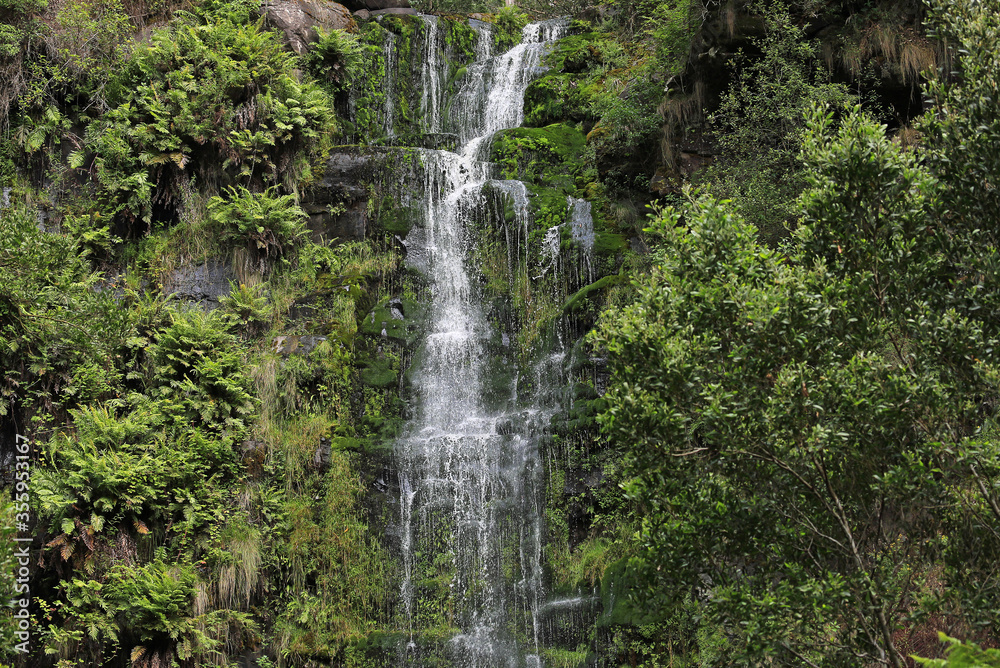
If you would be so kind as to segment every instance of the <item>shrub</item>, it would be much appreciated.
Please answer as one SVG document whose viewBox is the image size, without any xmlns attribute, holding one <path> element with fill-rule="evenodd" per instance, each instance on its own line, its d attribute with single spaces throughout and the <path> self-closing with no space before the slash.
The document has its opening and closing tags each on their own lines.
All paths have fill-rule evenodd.
<svg viewBox="0 0 1000 668">
<path fill-rule="evenodd" d="M 349 81 L 361 74 L 362 47 L 357 36 L 342 30 L 334 30 L 328 33 L 320 31 L 318 42 L 312 46 L 306 58 L 306 64 L 309 71 L 320 82 L 328 82 L 334 90 L 339 90 Z"/>
<path fill-rule="evenodd" d="M 171 27 L 156 31 L 148 43 L 138 49 L 117 83 L 127 94 L 109 113 L 89 124 L 85 148 L 71 156 L 72 167 L 90 166 L 113 210 L 151 222 L 154 199 L 168 211 L 178 208 L 178 184 L 196 176 L 202 185 L 238 183 L 261 186 L 283 181 L 290 186 L 308 175 L 312 153 L 318 150 L 334 127 L 330 99 L 315 83 L 297 81 L 294 57 L 283 50 L 275 35 L 252 25 L 240 25 L 223 16 L 202 24 L 190 14 L 179 13 Z"/>
<path fill-rule="evenodd" d="M 163 409 L 176 418 L 179 424 L 192 424 L 213 432 L 242 435 L 246 427 L 245 420 L 255 412 L 256 400 L 251 393 L 251 382 L 243 372 L 243 361 L 236 345 L 235 337 L 228 332 L 228 318 L 217 313 L 192 310 L 173 314 L 171 325 L 160 332 L 156 342 L 149 351 L 152 368 L 152 397 L 167 401 Z"/>
<path fill-rule="evenodd" d="M 213 222 L 219 226 L 224 240 L 233 241 L 249 241 L 252 247 L 265 256 L 280 256 L 305 234 L 304 220 L 306 216 L 305 212 L 295 204 L 295 198 L 290 195 L 276 196 L 276 188 L 270 188 L 262 193 L 253 193 L 241 186 L 227 189 L 224 197 L 214 197 L 209 201 L 208 208 Z"/>
</svg>

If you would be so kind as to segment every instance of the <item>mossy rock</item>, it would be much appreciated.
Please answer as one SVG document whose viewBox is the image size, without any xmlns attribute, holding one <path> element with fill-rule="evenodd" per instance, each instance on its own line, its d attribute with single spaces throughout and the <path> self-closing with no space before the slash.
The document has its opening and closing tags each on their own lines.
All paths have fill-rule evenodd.
<svg viewBox="0 0 1000 668">
<path fill-rule="evenodd" d="M 512 178 L 550 187 L 561 188 L 568 194 L 575 190 L 576 177 L 582 173 L 584 167 L 583 154 L 586 144 L 586 137 L 579 129 L 561 122 L 540 128 L 519 128 L 500 132 L 494 137 L 491 152 L 491 159 L 500 164 L 505 178 Z"/>
<path fill-rule="evenodd" d="M 359 323 L 358 328 L 360 334 L 372 337 L 383 337 L 403 345 L 408 349 L 413 347 L 419 340 L 423 329 L 423 323 L 426 311 L 425 307 L 415 301 L 390 298 L 383 301 L 374 307 Z"/>
<path fill-rule="evenodd" d="M 385 194 L 377 209 L 377 220 L 385 232 L 405 238 L 420 219 L 421 214 L 415 206 L 401 206 L 396 198 Z"/>
<path fill-rule="evenodd" d="M 353 643 L 351 647 L 361 650 L 379 649 L 384 650 L 395 650 L 403 643 L 409 641 L 409 633 L 404 631 L 392 631 L 376 630 L 360 638 Z"/>
<path fill-rule="evenodd" d="M 598 280 L 582 288 L 568 298 L 563 307 L 563 313 L 573 313 L 582 311 L 597 295 L 598 293 L 606 288 L 616 285 L 622 281 L 625 277 L 617 274 L 605 276 Z"/>
<path fill-rule="evenodd" d="M 612 37 L 604 33 L 589 32 L 570 36 L 558 41 L 551 53 L 545 57 L 544 63 L 549 69 L 549 73 L 529 85 L 525 95 L 525 126 L 537 127 L 557 122 L 582 123 L 589 130 L 600 118 L 595 103 L 599 96 L 607 94 L 606 85 L 605 66 L 612 61 L 614 51 L 620 54 L 621 48 Z"/>
<path fill-rule="evenodd" d="M 582 123 L 589 128 L 600 118 L 594 109 L 591 88 L 586 85 L 588 77 L 578 74 L 550 74 L 533 81 L 526 90 L 524 103 L 525 115 L 524 126 L 539 127 L 560 122 Z"/>
<path fill-rule="evenodd" d="M 532 234 L 543 233 L 548 229 L 565 221 L 569 212 L 569 205 L 566 190 L 529 185 L 530 198 L 536 229 Z M 540 238 L 535 240 L 540 242 Z"/>
<path fill-rule="evenodd" d="M 399 370 L 394 367 L 394 361 L 388 358 L 382 359 L 375 358 L 370 360 L 360 371 L 360 379 L 362 384 L 370 387 L 383 388 L 395 387 L 398 383 L 399 377 Z"/>
<path fill-rule="evenodd" d="M 445 23 L 446 37 L 446 44 L 453 53 L 466 61 L 472 61 L 475 56 L 475 48 L 478 37 L 477 33 L 469 24 L 466 17 L 455 15 L 439 17 Z"/>
<path fill-rule="evenodd" d="M 597 255 L 611 255 L 623 250 L 628 247 L 628 242 L 624 236 L 620 234 L 609 232 L 597 232 L 593 252 Z"/>
<path fill-rule="evenodd" d="M 378 22 L 383 28 L 398 35 L 410 37 L 415 30 L 422 30 L 425 24 L 419 16 L 402 14 L 388 14 L 383 16 Z"/>
<path fill-rule="evenodd" d="M 581 73 L 600 66 L 605 62 L 603 46 L 605 42 L 613 41 L 612 37 L 606 33 L 594 32 L 589 32 L 568 36 L 558 41 L 550 53 L 544 58 L 544 63 L 555 71 L 565 73 Z"/>
</svg>

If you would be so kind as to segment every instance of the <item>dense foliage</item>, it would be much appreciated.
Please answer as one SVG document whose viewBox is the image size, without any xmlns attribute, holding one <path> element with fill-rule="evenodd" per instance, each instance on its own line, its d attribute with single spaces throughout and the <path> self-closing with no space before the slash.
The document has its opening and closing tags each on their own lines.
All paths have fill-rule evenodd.
<svg viewBox="0 0 1000 668">
<path fill-rule="evenodd" d="M 940 20 L 964 46 L 962 84 L 934 84 L 938 112 L 922 124 L 927 144 L 909 151 L 856 109 L 837 129 L 829 112 L 813 112 L 802 144 L 808 188 L 799 202 L 800 228 L 786 246 L 769 250 L 727 205 L 701 195 L 682 209 L 663 209 L 651 222 L 659 241 L 655 269 L 640 285 L 636 304 L 608 315 L 594 341 L 609 350 L 614 381 L 601 422 L 613 439 L 628 446 L 629 493 L 643 510 L 650 598 L 669 609 L 695 597 L 704 611 L 703 623 L 717 638 L 713 653 L 742 664 L 770 659 L 791 665 L 904 665 L 905 650 L 935 629 L 988 638 L 996 636 L 998 496 L 1000 457 L 993 419 L 997 388 L 997 247 L 992 235 L 991 184 L 954 171 L 946 160 L 956 134 L 979 169 L 996 174 L 997 120 L 976 115 L 981 100 L 993 98 L 1000 62 L 985 44 L 997 34 L 987 17 L 998 8 L 964 4 L 940 9 Z"/>
<path fill-rule="evenodd" d="M 996 429 L 998 309 L 998 75 L 996 0 L 962 0 L 925 9 L 917 2 L 728 2 L 673 0 L 543 1 L 414 0 L 413 6 L 438 12 L 492 12 L 495 50 L 514 44 L 527 19 L 573 13 L 571 34 L 552 49 L 525 99 L 525 127 L 498 134 L 491 148 L 499 176 L 526 182 L 531 229 L 498 186 L 483 191 L 501 226 L 469 229 L 470 255 L 507 368 L 490 382 L 534 382 L 531 356 L 553 341 L 574 342 L 602 318 L 590 343 L 571 348 L 572 385 L 545 441 L 547 586 L 554 600 L 588 607 L 570 622 L 548 618 L 564 644 L 538 650 L 545 665 L 906 665 L 910 654 L 942 657 L 924 665 L 995 665 L 1000 587 L 1000 447 Z M 251 1 L 127 2 L 0 0 L 0 440 L 24 434 L 33 445 L 32 653 L 21 665 L 83 666 L 390 665 L 413 637 L 398 616 L 398 566 L 390 552 L 387 446 L 399 431 L 425 289 L 403 262 L 414 201 L 395 181 L 444 135 L 428 136 L 418 83 L 430 27 L 418 17 L 357 18 L 358 31 L 320 31 L 304 57 L 291 54 Z M 385 155 L 384 174 L 342 189 L 327 207 L 309 207 L 302 195 L 323 184 L 319 166 L 338 137 L 350 159 Z M 453 16 L 439 20 L 450 95 L 469 74 L 476 30 Z M 182 277 L 223 266 L 230 291 L 207 305 L 172 297 Z M 0 503 L 0 587 L 13 587 L 15 508 Z M 434 573 L 436 642 L 445 647 L 451 632 L 447 574 Z M 330 243 L 316 221 L 365 220 L 364 239 Z M 585 253 L 568 222 L 583 204 L 593 211 L 592 247 Z M 2 617 L 0 658 L 12 660 L 15 621 Z M 922 89 L 931 111 L 921 122 L 920 82 L 937 65 L 945 69 Z M 655 197 L 665 198 L 646 223 L 640 214 Z"/>
</svg>

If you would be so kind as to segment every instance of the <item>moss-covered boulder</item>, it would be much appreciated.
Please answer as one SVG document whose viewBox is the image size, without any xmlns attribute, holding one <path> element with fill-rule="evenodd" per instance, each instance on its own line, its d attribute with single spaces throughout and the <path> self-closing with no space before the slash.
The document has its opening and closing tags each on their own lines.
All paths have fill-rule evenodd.
<svg viewBox="0 0 1000 668">
<path fill-rule="evenodd" d="M 567 124 L 557 123 L 540 128 L 518 128 L 500 132 L 494 137 L 491 158 L 500 165 L 504 178 L 520 180 L 541 186 L 562 189 L 569 195 L 576 187 L 576 177 L 582 173 L 584 166 L 583 157 L 586 139 L 580 130 Z"/>
</svg>

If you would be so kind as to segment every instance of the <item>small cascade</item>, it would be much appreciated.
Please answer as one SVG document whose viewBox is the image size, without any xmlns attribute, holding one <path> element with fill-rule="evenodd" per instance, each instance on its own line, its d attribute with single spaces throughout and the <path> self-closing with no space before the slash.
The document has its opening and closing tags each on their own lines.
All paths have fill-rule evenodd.
<svg viewBox="0 0 1000 668">
<path fill-rule="evenodd" d="M 443 49 L 439 27 L 439 20 L 436 16 L 420 15 L 425 24 L 424 48 L 421 69 L 421 111 L 423 131 L 427 133 L 441 133 L 441 112 L 443 105 L 444 84 L 448 76 L 448 63 L 443 57 Z"/>
<path fill-rule="evenodd" d="M 491 71 L 493 65 L 492 52 L 492 30 L 489 24 L 471 19 L 470 24 L 477 34 L 474 61 L 468 66 L 466 75 L 462 80 L 462 84 L 453 99 L 449 116 L 449 125 L 453 128 L 477 128 L 483 113 L 483 105 L 489 101 L 488 87 L 492 78 Z M 460 136 L 460 141 L 468 141 L 468 137 Z"/>
<path fill-rule="evenodd" d="M 570 227 L 572 240 L 581 251 L 583 268 L 585 272 L 585 278 L 588 283 L 594 281 L 593 258 L 593 252 L 595 237 L 591 202 L 579 198 L 567 197 L 569 212 L 568 223 Z"/>
<path fill-rule="evenodd" d="M 513 225 L 504 225 L 504 232 L 507 249 L 508 275 L 514 277 L 519 259 L 519 254 L 524 253 L 526 265 L 529 251 L 528 239 L 533 218 L 530 207 L 530 195 L 527 187 L 523 182 L 514 180 L 495 180 L 488 182 L 497 193 L 507 198 L 512 205 L 514 216 Z"/>
<path fill-rule="evenodd" d="M 527 25 L 522 32 L 522 42 L 506 53 L 490 58 L 487 47 L 477 48 L 476 69 L 467 77 L 455 100 L 450 117 L 453 129 L 470 154 L 475 156 L 482 145 L 488 145 L 490 139 L 497 130 L 519 127 L 524 119 L 523 109 L 524 95 L 528 85 L 540 74 L 541 61 L 548 44 L 566 34 L 569 24 L 564 18 Z M 487 56 L 483 61 L 477 60 L 481 52 Z M 480 33 L 480 43 L 484 42 L 485 31 Z"/>
<path fill-rule="evenodd" d="M 400 649 L 399 664 L 421 666 L 443 659 L 463 668 L 542 668 L 539 608 L 544 604 L 542 553 L 544 477 L 537 446 L 559 404 L 567 359 L 560 343 L 521 377 L 506 362 L 490 354 L 495 332 L 483 311 L 480 285 L 471 279 L 466 260 L 469 253 L 469 228 L 488 208 L 487 189 L 510 202 L 515 218 L 507 227 L 509 249 L 527 249 L 531 219 L 528 188 L 522 182 L 493 180 L 495 169 L 482 155 L 496 131 L 521 124 L 524 90 L 536 74 L 547 43 L 566 33 L 566 21 L 551 21 L 526 27 L 522 45 L 493 58 L 489 26 L 474 24 L 479 43 L 464 84 L 451 102 L 451 115 L 445 120 L 440 52 L 436 17 L 421 17 L 428 29 L 421 75 L 425 132 L 454 131 L 462 144 L 457 152 L 415 149 L 423 171 L 423 225 L 407 237 L 408 262 L 432 278 L 429 329 L 418 355 L 413 377 L 414 415 L 394 449 L 400 489 L 399 510 L 403 573 L 401 595 L 409 639 Z M 445 658 L 424 646 L 422 634 L 430 626 L 449 637 Z"/>
</svg>

